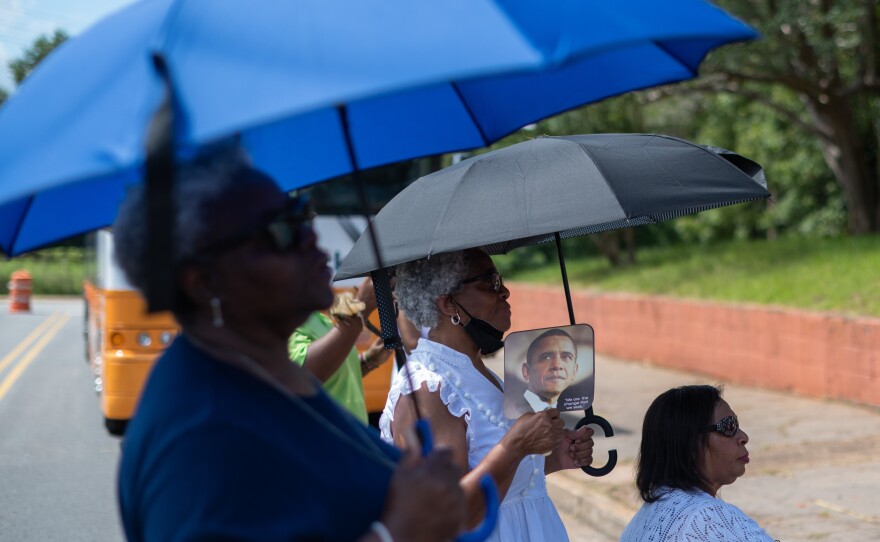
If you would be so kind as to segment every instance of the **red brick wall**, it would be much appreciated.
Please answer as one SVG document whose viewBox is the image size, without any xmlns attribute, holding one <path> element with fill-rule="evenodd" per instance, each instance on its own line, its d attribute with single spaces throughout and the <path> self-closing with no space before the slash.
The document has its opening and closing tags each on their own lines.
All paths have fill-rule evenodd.
<svg viewBox="0 0 880 542">
<path fill-rule="evenodd" d="M 756 305 L 723 304 L 653 296 L 572 292 L 576 322 L 594 326 L 597 352 L 621 358 L 644 361 L 663 366 L 698 372 L 734 383 L 795 392 L 809 396 L 843 399 L 880 407 L 880 319 L 846 317 L 834 314 Z M 515 283 L 510 286 L 513 311 L 513 331 L 568 324 L 569 320 L 562 287 L 541 287 Z"/>
</svg>

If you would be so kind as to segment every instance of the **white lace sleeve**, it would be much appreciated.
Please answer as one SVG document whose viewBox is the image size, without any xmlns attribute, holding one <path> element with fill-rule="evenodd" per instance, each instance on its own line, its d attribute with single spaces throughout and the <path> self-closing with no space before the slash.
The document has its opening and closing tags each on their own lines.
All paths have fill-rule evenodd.
<svg viewBox="0 0 880 542">
<path fill-rule="evenodd" d="M 679 542 L 774 542 L 773 538 L 768 535 L 757 523 L 738 508 L 719 499 L 714 499 L 710 502 L 704 500 L 690 510 L 683 513 L 677 518 L 670 530 L 670 539 Z"/>
<path fill-rule="evenodd" d="M 457 418 L 463 418 L 467 426 L 466 435 L 468 445 L 470 445 L 473 437 L 470 425 L 471 408 L 465 401 L 456 384 L 437 372 L 431 370 L 420 363 L 408 361 L 414 386 L 417 390 L 427 384 L 427 389 L 431 392 L 439 391 L 441 400 L 453 416 Z M 409 395 L 413 391 L 407 378 L 402 371 L 396 378 L 389 392 L 389 398 L 380 420 L 379 427 L 382 439 L 393 444 L 391 425 L 393 421 L 394 409 L 401 395 Z"/>
</svg>

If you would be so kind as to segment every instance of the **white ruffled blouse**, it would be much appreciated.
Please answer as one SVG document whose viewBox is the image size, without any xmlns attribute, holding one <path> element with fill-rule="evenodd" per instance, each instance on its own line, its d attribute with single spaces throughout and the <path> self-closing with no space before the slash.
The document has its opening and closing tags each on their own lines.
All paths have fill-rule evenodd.
<svg viewBox="0 0 880 542">
<path fill-rule="evenodd" d="M 644 503 L 621 535 L 620 542 L 648 542 L 658 541 L 681 542 L 770 542 L 775 541 L 760 526 L 737 507 L 702 491 L 686 491 L 679 489 L 663 489 L 660 498 L 652 503 Z"/>
<path fill-rule="evenodd" d="M 463 418 L 467 425 L 466 434 L 469 468 L 473 469 L 503 437 L 511 425 L 502 414 L 503 393 L 474 368 L 468 357 L 453 349 L 423 338 L 418 343 L 407 362 L 416 390 L 425 384 L 432 393 L 439 389 L 441 399 L 453 416 Z M 561 519 L 547 492 L 544 474 L 544 457 L 540 455 L 529 455 L 520 463 L 506 496 L 500 506 L 498 528 L 488 540 L 495 542 L 535 542 L 542 541 L 565 542 L 569 540 Z M 396 404 L 401 394 L 410 394 L 412 390 L 402 369 L 394 379 L 380 422 L 381 437 L 392 443 L 391 425 Z M 501 379 L 493 373 L 493 377 L 503 386 Z"/>
</svg>

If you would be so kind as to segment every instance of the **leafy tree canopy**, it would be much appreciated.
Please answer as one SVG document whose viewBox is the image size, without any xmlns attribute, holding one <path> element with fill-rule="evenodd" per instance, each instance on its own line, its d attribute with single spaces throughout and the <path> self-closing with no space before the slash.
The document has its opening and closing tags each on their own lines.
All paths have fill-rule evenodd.
<svg viewBox="0 0 880 542">
<path fill-rule="evenodd" d="M 9 66 L 16 84 L 20 84 L 42 60 L 58 46 L 67 40 L 69 36 L 65 31 L 58 29 L 50 36 L 42 36 L 36 39 L 31 47 L 24 51 L 22 57 L 10 62 Z"/>
<path fill-rule="evenodd" d="M 710 56 L 704 66 L 704 77 L 682 88 L 691 91 L 732 94 L 763 105 L 766 113 L 775 115 L 818 146 L 842 193 L 846 206 L 848 229 L 854 233 L 880 232 L 880 125 L 877 121 L 880 116 L 880 29 L 880 3 L 875 0 L 719 0 L 720 5 L 759 29 L 763 36 L 758 42 L 723 48 Z"/>
</svg>

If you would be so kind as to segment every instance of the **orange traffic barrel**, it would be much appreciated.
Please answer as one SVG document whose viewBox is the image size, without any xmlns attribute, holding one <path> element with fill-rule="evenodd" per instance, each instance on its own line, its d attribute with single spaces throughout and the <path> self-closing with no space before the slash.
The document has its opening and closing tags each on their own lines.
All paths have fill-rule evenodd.
<svg viewBox="0 0 880 542">
<path fill-rule="evenodd" d="M 9 313 L 17 313 L 30 312 L 30 303 L 32 292 L 32 278 L 29 272 L 24 270 L 14 271 L 11 275 L 11 279 L 8 285 L 9 293 Z"/>
</svg>

